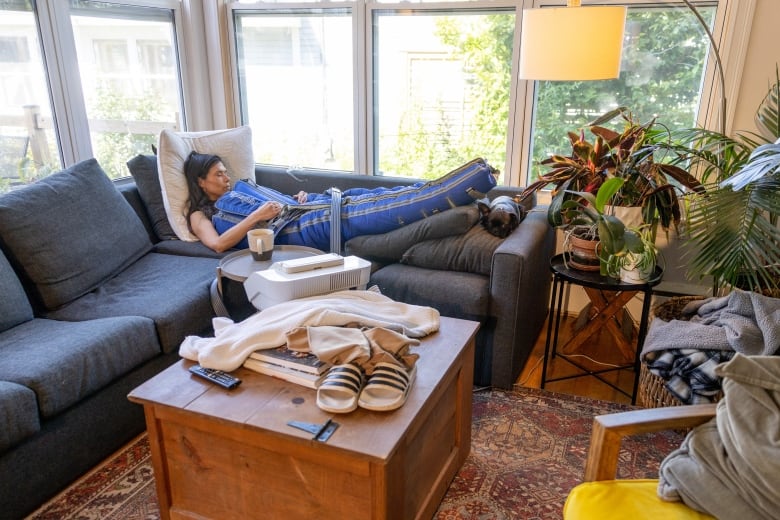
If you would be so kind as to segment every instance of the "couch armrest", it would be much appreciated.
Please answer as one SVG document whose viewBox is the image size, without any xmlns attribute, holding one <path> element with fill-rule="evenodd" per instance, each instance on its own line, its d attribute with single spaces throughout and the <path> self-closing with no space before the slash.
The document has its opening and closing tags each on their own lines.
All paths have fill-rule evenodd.
<svg viewBox="0 0 780 520">
<path fill-rule="evenodd" d="M 491 385 L 502 388 L 511 388 L 532 350 L 547 316 L 551 284 L 551 273 L 548 260 L 554 255 L 555 241 L 554 229 L 547 222 L 546 207 L 535 207 L 526 217 L 517 229 L 502 242 L 493 255 L 490 282 L 490 315 L 496 319 L 496 327 L 493 340 Z"/>
</svg>

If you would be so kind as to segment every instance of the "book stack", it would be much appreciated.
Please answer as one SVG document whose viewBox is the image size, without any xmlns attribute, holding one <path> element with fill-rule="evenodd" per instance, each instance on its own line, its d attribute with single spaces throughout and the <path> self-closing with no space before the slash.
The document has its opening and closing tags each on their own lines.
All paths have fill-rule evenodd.
<svg viewBox="0 0 780 520">
<path fill-rule="evenodd" d="M 311 388 L 316 389 L 324 376 L 330 365 L 318 359 L 314 354 L 290 350 L 285 346 L 272 349 L 266 349 L 253 352 L 244 362 L 244 367 L 254 371 L 290 382 Z"/>
</svg>

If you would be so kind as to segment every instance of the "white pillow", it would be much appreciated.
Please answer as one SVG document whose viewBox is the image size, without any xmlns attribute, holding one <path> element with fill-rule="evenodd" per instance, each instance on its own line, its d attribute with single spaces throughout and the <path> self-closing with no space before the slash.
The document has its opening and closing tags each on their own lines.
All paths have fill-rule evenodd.
<svg viewBox="0 0 780 520">
<path fill-rule="evenodd" d="M 251 128 L 247 126 L 237 128 L 213 131 L 195 132 L 175 132 L 164 128 L 159 135 L 157 150 L 159 176 L 163 201 L 167 216 L 173 230 L 182 241 L 198 241 L 198 238 L 189 231 L 185 214 L 188 198 L 188 189 L 184 171 L 184 163 L 191 152 L 217 155 L 221 158 L 233 185 L 239 180 L 246 178 L 254 179 L 255 163 L 253 154 Z"/>
</svg>

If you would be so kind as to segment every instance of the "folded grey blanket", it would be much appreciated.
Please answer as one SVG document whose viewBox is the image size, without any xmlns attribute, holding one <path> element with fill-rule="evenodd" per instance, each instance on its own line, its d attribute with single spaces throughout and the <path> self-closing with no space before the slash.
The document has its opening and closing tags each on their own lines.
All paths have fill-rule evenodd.
<svg viewBox="0 0 780 520">
<path fill-rule="evenodd" d="M 692 314 L 690 321 L 672 320 L 667 322 L 659 319 L 654 319 L 649 327 L 642 353 L 643 361 L 648 352 L 668 349 L 731 350 L 748 355 L 772 355 L 780 349 L 780 299 L 767 297 L 755 292 L 736 290 L 726 296 L 693 301 L 683 310 L 683 314 Z"/>
<path fill-rule="evenodd" d="M 715 372 L 723 378 L 724 397 L 718 404 L 715 418 L 691 431 L 678 450 L 671 453 L 661 464 L 658 494 L 663 500 L 682 501 L 688 506 L 721 519 L 777 519 L 780 490 L 776 481 L 780 470 L 780 360 L 777 356 L 744 356 L 736 353 L 732 360 L 717 367 Z"/>
</svg>

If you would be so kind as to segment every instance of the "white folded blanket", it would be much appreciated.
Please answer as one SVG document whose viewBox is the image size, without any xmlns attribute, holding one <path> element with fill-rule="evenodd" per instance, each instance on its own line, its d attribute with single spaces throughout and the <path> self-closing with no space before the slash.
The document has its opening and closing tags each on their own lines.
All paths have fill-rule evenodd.
<svg viewBox="0 0 780 520">
<path fill-rule="evenodd" d="M 236 370 L 253 351 L 286 345 L 287 339 L 286 334 L 297 327 L 330 325 L 335 326 L 381 327 L 395 331 L 411 338 L 420 338 L 439 330 L 439 312 L 434 308 L 397 302 L 374 291 L 345 290 L 329 294 L 288 301 L 265 309 L 238 323 L 225 323 L 224 319 L 214 319 L 215 337 L 187 336 L 181 344 L 179 354 L 184 358 L 196 361 L 203 367 L 228 371 Z"/>
</svg>

